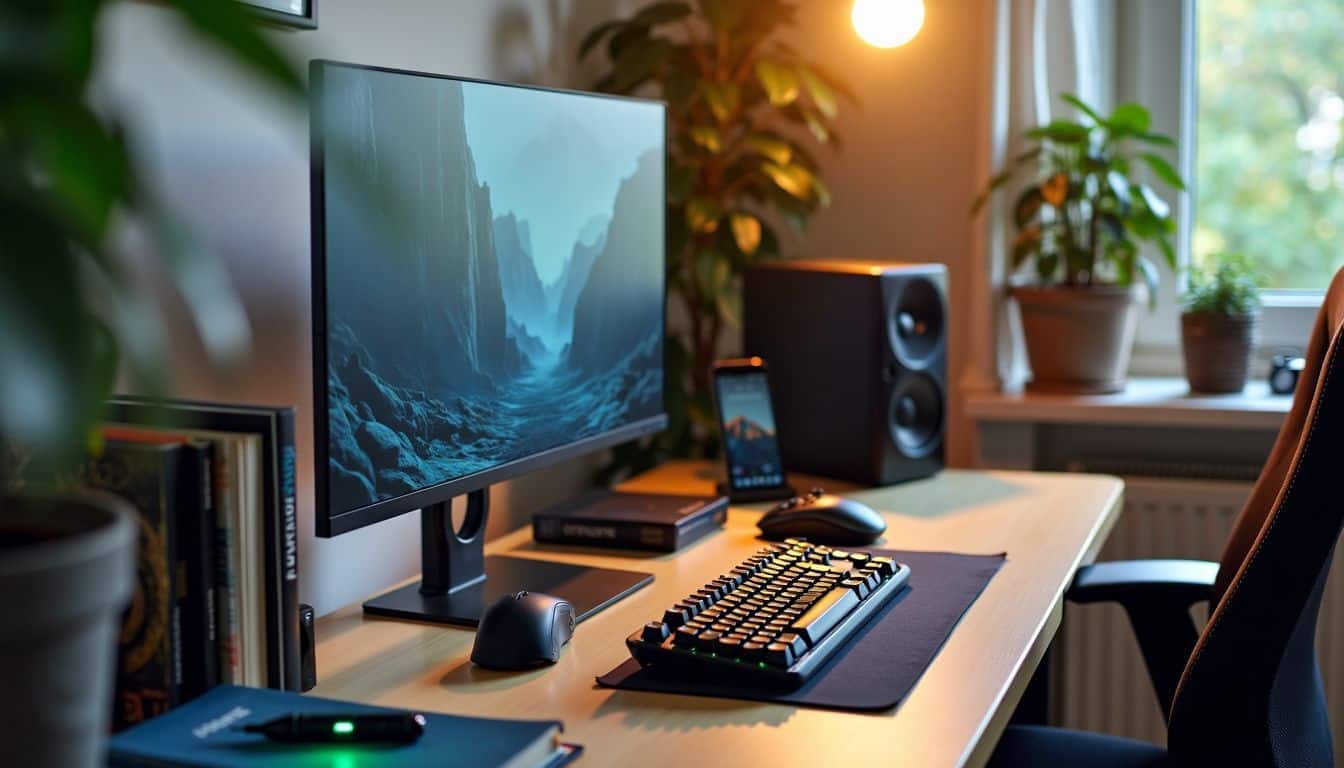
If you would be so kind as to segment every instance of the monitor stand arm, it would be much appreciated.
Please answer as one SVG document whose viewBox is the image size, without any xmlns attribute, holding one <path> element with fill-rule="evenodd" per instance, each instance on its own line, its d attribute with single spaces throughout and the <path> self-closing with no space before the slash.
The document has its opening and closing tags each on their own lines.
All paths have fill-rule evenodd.
<svg viewBox="0 0 1344 768">
<path fill-rule="evenodd" d="M 524 591 L 551 594 L 570 601 L 579 621 L 652 581 L 649 574 L 628 571 L 594 568 L 546 560 L 484 555 L 484 537 L 489 505 L 488 488 L 467 493 L 465 515 L 461 529 L 453 529 L 451 499 L 421 509 L 421 535 L 422 579 L 364 602 L 364 611 L 367 615 L 476 627 L 485 608 L 502 597 Z"/>
<path fill-rule="evenodd" d="M 419 589 L 420 594 L 428 596 L 448 595 L 486 580 L 483 549 L 485 526 L 489 511 L 489 497 L 488 488 L 469 492 L 466 499 L 466 513 L 460 530 L 454 530 L 451 512 L 452 499 L 427 507 L 421 511 L 422 580 Z"/>
</svg>

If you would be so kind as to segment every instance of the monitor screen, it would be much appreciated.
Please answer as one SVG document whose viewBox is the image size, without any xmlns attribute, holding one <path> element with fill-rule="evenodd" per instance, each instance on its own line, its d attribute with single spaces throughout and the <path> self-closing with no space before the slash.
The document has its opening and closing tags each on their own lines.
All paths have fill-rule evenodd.
<svg viewBox="0 0 1344 768">
<path fill-rule="evenodd" d="M 716 387 L 724 445 L 728 460 L 731 488 L 737 490 L 781 487 L 786 481 L 783 470 L 767 378 L 765 371 L 750 372 L 716 376 Z"/>
<path fill-rule="evenodd" d="M 502 480 L 536 466 L 657 430 L 666 422 L 663 409 L 665 117 L 660 103 L 496 84 L 316 61 L 313 66 L 315 358 L 327 373 L 317 381 L 319 534 L 330 535 Z M 323 513 L 333 520 L 362 509 L 351 521 L 323 529 Z"/>
</svg>

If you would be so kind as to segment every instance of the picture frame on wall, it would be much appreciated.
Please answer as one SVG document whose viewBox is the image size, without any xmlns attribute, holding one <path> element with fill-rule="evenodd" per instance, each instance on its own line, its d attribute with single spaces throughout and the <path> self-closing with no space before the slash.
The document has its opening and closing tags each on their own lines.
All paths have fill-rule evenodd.
<svg viewBox="0 0 1344 768">
<path fill-rule="evenodd" d="M 317 18 L 317 0 L 238 0 L 259 16 L 274 23 L 305 29 L 316 29 L 318 25 Z"/>
</svg>

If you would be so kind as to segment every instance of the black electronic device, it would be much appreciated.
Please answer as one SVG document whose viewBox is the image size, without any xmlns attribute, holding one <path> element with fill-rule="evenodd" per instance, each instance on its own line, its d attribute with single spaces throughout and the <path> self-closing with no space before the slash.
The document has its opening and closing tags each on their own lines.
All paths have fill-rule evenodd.
<svg viewBox="0 0 1344 768">
<path fill-rule="evenodd" d="M 645 574 L 482 554 L 490 484 L 661 430 L 665 425 L 663 356 L 665 301 L 665 106 L 646 100 L 498 84 L 422 73 L 315 60 L 310 66 L 315 486 L 317 535 L 335 536 L 412 511 L 421 510 L 422 580 L 364 603 L 368 614 L 474 626 L 486 605 L 521 590 L 555 593 L 571 602 L 578 620 L 652 580 Z M 455 530 L 449 504 L 466 494 L 465 520 Z"/>
<path fill-rule="evenodd" d="M 932 475 L 943 466 L 947 379 L 946 269 L 943 265 L 830 260 L 773 262 L 748 269 L 744 281 L 744 351 L 767 359 L 772 370 L 775 413 L 781 425 L 780 444 L 784 462 L 790 470 L 878 486 Z"/>
<path fill-rule="evenodd" d="M 792 687 L 802 684 L 836 654 L 851 635 L 902 589 L 910 574 L 909 566 L 861 551 L 845 551 L 792 539 L 763 549 L 676 604 L 627 639 L 628 650 L 643 666 L 670 674 L 697 674 Z"/>
<path fill-rule="evenodd" d="M 788 499 L 771 508 L 758 521 L 757 525 L 765 539 L 780 540 L 799 537 L 821 544 L 847 546 L 871 544 L 886 530 L 886 522 L 879 513 L 866 505 L 854 500 L 829 494 L 819 487 L 814 487 L 807 495 Z"/>
<path fill-rule="evenodd" d="M 794 497 L 794 490 L 787 482 L 779 444 L 778 429 L 773 409 L 766 362 L 759 357 L 715 361 L 713 368 L 714 399 L 727 475 L 727 481 L 720 485 L 720 491 L 727 494 L 732 501 L 742 503 Z"/>
<path fill-rule="evenodd" d="M 374 714 L 323 714 L 295 713 L 274 718 L 266 722 L 241 726 L 243 732 L 263 734 L 268 740 L 287 743 L 377 743 L 408 744 L 417 741 L 423 734 L 426 721 L 424 715 L 412 713 Z"/>
<path fill-rule="evenodd" d="M 665 552 L 674 552 L 723 526 L 727 518 L 728 499 L 723 497 L 690 497 L 682 495 L 620 493 L 598 490 L 533 515 L 533 538 L 540 543 Z"/>
<path fill-rule="evenodd" d="M 533 668 L 558 661 L 562 649 L 572 638 L 576 622 L 574 607 L 566 601 L 557 597 L 523 591 L 501 599 L 487 609 L 481 620 L 471 655 L 472 662 L 488 669 L 512 670 Z"/>
<path fill-rule="evenodd" d="M 1305 358 L 1298 354 L 1277 354 L 1272 357 L 1270 373 L 1268 379 L 1270 391 L 1275 394 L 1288 395 L 1293 394 L 1305 365 Z"/>
</svg>

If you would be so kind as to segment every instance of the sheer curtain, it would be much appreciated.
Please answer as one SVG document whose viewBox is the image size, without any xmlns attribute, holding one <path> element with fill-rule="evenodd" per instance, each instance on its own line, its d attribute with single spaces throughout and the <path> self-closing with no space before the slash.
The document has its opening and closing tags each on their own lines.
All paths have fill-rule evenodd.
<svg viewBox="0 0 1344 768">
<path fill-rule="evenodd" d="M 994 48 L 982 95 L 986 104 L 979 179 L 980 185 L 1026 148 L 1020 137 L 1026 129 L 1049 121 L 1053 115 L 1073 118 L 1072 109 L 1057 98 L 1062 93 L 1073 93 L 1104 111 L 1113 107 L 1115 74 L 1115 0 L 996 0 Z M 1028 373 L 1017 316 L 1005 294 L 1008 281 L 1008 247 L 1014 232 L 1010 212 L 1020 186 L 1010 185 L 996 194 L 975 224 L 974 261 L 984 267 L 971 276 L 971 352 L 962 383 L 962 392 L 1019 391 Z"/>
</svg>

